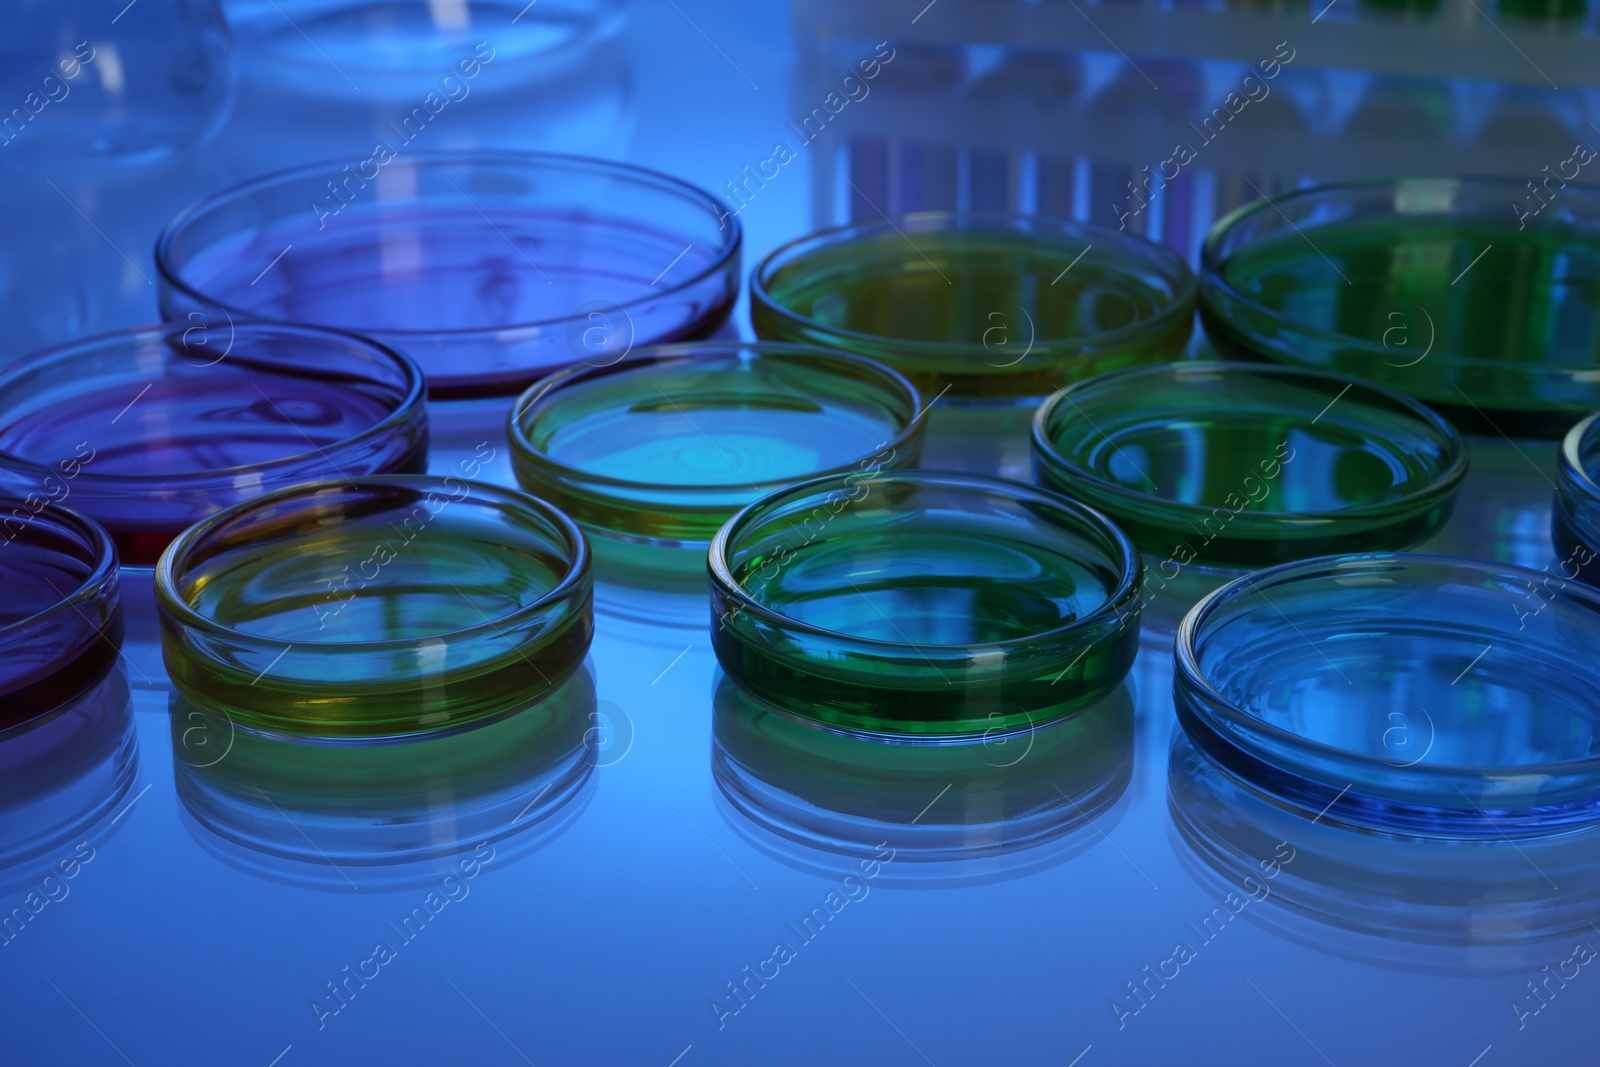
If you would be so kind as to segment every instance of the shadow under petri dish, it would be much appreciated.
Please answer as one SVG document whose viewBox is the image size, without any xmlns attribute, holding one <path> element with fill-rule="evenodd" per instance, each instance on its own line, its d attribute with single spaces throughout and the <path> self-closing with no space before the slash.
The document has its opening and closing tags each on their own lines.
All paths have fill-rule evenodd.
<svg viewBox="0 0 1600 1067">
<path fill-rule="evenodd" d="M 1122 797 L 1132 773 L 1133 699 L 1125 683 L 1067 720 L 1020 733 L 1009 731 L 962 743 L 906 743 L 875 740 L 827 730 L 768 706 L 722 675 L 714 696 L 712 769 L 719 791 L 719 808 L 732 828 L 759 850 L 794 868 L 834 876 L 845 859 L 880 863 L 880 884 L 919 887 L 976 884 L 1009 879 L 1057 865 L 1102 839 L 1089 829 L 1092 820 L 1103 833 L 1120 815 Z"/>
<path fill-rule="evenodd" d="M 83 857 L 73 849 L 81 843 L 97 846 L 112 828 L 137 774 L 137 747 L 130 687 L 122 667 L 114 666 L 98 683 L 50 715 L 0 735 L 0 892 L 10 893 L 40 879 L 62 861 Z"/>
<path fill-rule="evenodd" d="M 1587 938 L 1600 918 L 1600 831 L 1591 829 L 1541 840 L 1418 841 L 1315 822 L 1235 777 L 1198 750 L 1180 730 L 1174 732 L 1168 771 L 1168 805 L 1179 858 L 1192 876 L 1221 900 L 1226 893 L 1254 896 L 1249 917 L 1283 936 L 1332 955 L 1392 968 L 1436 974 L 1497 973 L 1534 970 L 1571 952 L 1571 937 Z"/>
<path fill-rule="evenodd" d="M 593 673 L 584 666 L 545 699 L 509 717 L 461 733 L 398 744 L 323 745 L 262 736 L 236 727 L 232 721 L 174 694 L 170 706 L 175 782 L 189 832 L 203 848 L 233 867 L 273 881 L 331 891 L 410 888 L 436 883 L 465 857 L 488 845 L 495 865 L 532 853 L 563 832 L 584 808 L 593 770 L 596 706 Z"/>
</svg>

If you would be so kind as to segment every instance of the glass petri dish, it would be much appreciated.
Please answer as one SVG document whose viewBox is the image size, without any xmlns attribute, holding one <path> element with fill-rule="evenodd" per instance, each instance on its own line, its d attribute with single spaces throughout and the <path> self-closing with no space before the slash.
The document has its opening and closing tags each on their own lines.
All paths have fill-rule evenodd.
<svg viewBox="0 0 1600 1067">
<path fill-rule="evenodd" d="M 1171 250 L 1108 228 L 1038 217 L 937 212 L 916 214 L 823 231 L 778 248 L 753 271 L 750 282 L 751 323 L 760 338 L 832 347 L 876 358 L 907 375 L 927 395 L 1002 402 L 1047 395 L 1063 384 L 1109 370 L 1179 358 L 1191 335 L 1196 283 L 1186 263 Z"/>
<path fill-rule="evenodd" d="M 1568 186 L 1541 200 L 1514 179 L 1388 178 L 1322 186 L 1243 206 L 1218 222 L 1202 248 L 1200 308 L 1206 333 L 1223 352 L 1323 369 L 1384 385 L 1437 407 L 1465 430 L 1553 438 L 1600 404 L 1600 190 Z"/>
<path fill-rule="evenodd" d="M 0 588 L 6 593 L 0 606 L 0 736 L 66 704 L 98 683 L 116 663 L 123 634 L 117 553 L 109 536 L 98 524 L 70 510 L 38 501 L 0 498 Z"/>
<path fill-rule="evenodd" d="M 732 828 L 758 849 L 802 871 L 827 874 L 844 858 L 857 877 L 878 885 L 940 886 L 998 881 L 1054 866 L 1100 841 L 1120 815 L 1133 764 L 1134 708 L 1128 685 L 1119 685 L 1077 715 L 1035 730 L 999 732 L 961 744 L 892 743 L 821 729 L 758 700 L 723 674 L 714 696 L 712 769 L 723 813 Z"/>
<path fill-rule="evenodd" d="M 540 153 L 396 153 L 382 144 L 372 157 L 313 165 L 262 178 L 203 201 L 171 221 L 156 243 L 161 309 L 165 319 L 219 324 L 235 318 L 304 323 L 348 329 L 404 350 L 422 366 L 433 399 L 513 394 L 545 374 L 580 361 L 613 361 L 637 345 L 706 337 L 723 324 L 738 294 L 740 227 L 710 194 L 654 171 L 600 160 Z"/>
<path fill-rule="evenodd" d="M 526 708 L 564 681 L 581 663 L 592 638 L 590 556 L 580 530 L 558 510 L 521 492 L 454 478 L 378 476 L 298 485 L 228 509 L 189 529 L 163 553 L 154 575 L 165 662 L 177 691 L 198 706 L 254 733 L 326 741 L 396 740 L 460 729 Z"/>
<path fill-rule="evenodd" d="M 1137 649 L 1140 557 L 1130 541 L 1098 512 L 1046 490 L 983 476 L 912 470 L 814 479 L 773 494 L 742 510 L 717 533 L 710 550 L 713 648 L 724 670 L 753 694 L 787 712 L 849 733 L 953 739 L 1029 728 L 1067 716 L 1101 696 L 1125 677 Z"/>
<path fill-rule="evenodd" d="M 1570 430 L 1561 446 L 1551 528 L 1552 540 L 1558 557 L 1560 576 L 1575 577 L 1600 587 L 1600 413 L 1589 417 Z"/>
<path fill-rule="evenodd" d="M 409 359 L 388 347 L 356 336 L 302 327 L 243 323 L 218 327 L 172 324 L 107 334 L 40 353 L 0 370 L 0 491 L 40 503 L 71 504 L 107 527 L 126 566 L 150 566 L 176 534 L 212 513 L 278 487 L 325 477 L 420 471 L 427 464 L 427 418 L 421 373 Z"/>
<path fill-rule="evenodd" d="M 1600 804 L 1600 590 L 1511 565 L 1424 553 L 1320 558 L 1277 566 L 1234 581 L 1203 600 L 1185 618 L 1177 634 L 1174 691 L 1178 718 L 1198 748 L 1238 776 L 1325 820 L 1420 837 L 1529 836 L 1572 829 L 1596 821 Z"/>
<path fill-rule="evenodd" d="M 1466 444 L 1453 426 L 1424 406 L 1395 393 L 1319 372 L 1260 364 L 1202 362 L 1129 369 L 1068 386 L 1041 405 L 1033 424 L 1035 478 L 1041 484 L 1105 511 L 1130 537 L 1159 573 L 1147 577 L 1146 591 L 1173 580 L 1190 564 L 1258 567 L 1320 555 L 1409 548 L 1425 540 L 1447 520 L 1468 463 Z"/>
<path fill-rule="evenodd" d="M 651 347 L 607 366 L 570 368 L 536 384 L 516 402 L 508 427 L 516 479 L 525 489 L 559 506 L 589 533 L 625 541 L 706 549 L 717 530 L 739 509 L 786 484 L 826 474 L 870 476 L 882 468 L 913 466 L 920 454 L 923 420 L 918 393 L 903 377 L 879 363 L 861 357 L 801 346 L 730 342 Z M 693 560 L 697 580 L 704 582 L 704 559 Z"/>
<path fill-rule="evenodd" d="M 397 744 L 342 746 L 264 736 L 240 729 L 227 717 L 172 694 L 169 705 L 175 787 L 191 835 L 208 851 L 241 870 L 277 881 L 334 891 L 438 884 L 443 872 L 473 878 L 457 866 L 463 858 L 478 860 L 470 867 L 491 869 L 536 850 L 565 828 L 584 806 L 595 765 L 596 706 L 593 672 L 582 666 L 536 704 L 481 728 Z"/>
<path fill-rule="evenodd" d="M 1283 938 L 1337 957 L 1419 973 L 1456 975 L 1529 971 L 1570 954 L 1571 940 L 1600 919 L 1600 827 L 1534 839 L 1421 839 L 1358 831 L 1322 820 L 1316 822 L 1224 771 L 1177 730 L 1168 759 L 1167 798 L 1176 853 L 1185 868 L 1219 901 L 1229 892 L 1248 900 L 1244 915 Z M 1197 926 L 1202 941 L 1216 936 L 1217 920 Z"/>
</svg>

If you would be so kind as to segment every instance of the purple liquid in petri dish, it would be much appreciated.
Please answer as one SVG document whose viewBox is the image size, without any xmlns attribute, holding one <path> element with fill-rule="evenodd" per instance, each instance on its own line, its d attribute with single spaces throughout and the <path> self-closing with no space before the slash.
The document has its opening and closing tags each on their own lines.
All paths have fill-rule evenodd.
<svg viewBox="0 0 1600 1067">
<path fill-rule="evenodd" d="M 175 325 L 107 335 L 31 357 L 0 372 L 0 491 L 27 501 L 76 507 L 107 527 L 127 565 L 150 566 L 168 542 L 189 525 L 222 508 L 287 484 L 329 477 L 420 471 L 426 463 L 426 416 L 419 370 L 404 357 L 362 338 L 297 327 L 242 324 L 201 333 Z"/>
<path fill-rule="evenodd" d="M 117 556 L 105 531 L 79 514 L 48 505 L 36 509 L 28 500 L 0 499 L 0 614 L 0 734 L 67 703 L 100 681 L 117 661 L 122 634 Z"/>
<path fill-rule="evenodd" d="M 604 161 L 529 154 L 417 154 L 372 171 L 329 163 L 261 179 L 198 204 L 174 220 L 157 243 L 162 312 L 171 321 L 259 320 L 306 323 L 354 331 L 404 350 L 422 366 L 435 400 L 511 393 L 552 371 L 579 362 L 610 363 L 641 345 L 710 336 L 725 320 L 738 294 L 739 224 L 708 194 L 653 172 Z"/>
</svg>

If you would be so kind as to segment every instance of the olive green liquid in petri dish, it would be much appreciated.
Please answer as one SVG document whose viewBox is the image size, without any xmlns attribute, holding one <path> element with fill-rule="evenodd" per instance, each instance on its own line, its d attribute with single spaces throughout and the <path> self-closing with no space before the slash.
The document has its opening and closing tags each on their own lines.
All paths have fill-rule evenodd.
<svg viewBox="0 0 1600 1067">
<path fill-rule="evenodd" d="M 999 400 L 1045 395 L 1066 382 L 1111 369 L 1177 358 L 1189 340 L 1194 289 L 1187 267 L 1163 248 L 1111 230 L 998 216 L 924 215 L 903 218 L 899 229 L 883 224 L 817 235 L 775 252 L 753 278 L 752 323 L 760 337 L 840 348 L 876 358 L 907 375 L 928 396 L 948 390 L 952 397 Z"/>
<path fill-rule="evenodd" d="M 1279 232 L 1231 252 L 1217 270 L 1226 286 L 1288 323 L 1287 329 L 1254 310 L 1208 292 L 1205 323 L 1213 336 L 1253 354 L 1358 376 L 1398 390 L 1443 409 L 1466 429 L 1552 436 L 1600 401 L 1600 231 L 1544 222 L 1518 229 L 1512 202 L 1505 203 L 1505 223 L 1434 213 L 1318 225 L 1305 233 Z M 1517 187 L 1505 182 L 1508 199 Z"/>
<path fill-rule="evenodd" d="M 226 714 L 244 728 L 277 734 L 349 739 L 409 736 L 455 728 L 527 706 L 568 676 L 583 658 L 592 633 L 586 556 L 577 529 L 522 505 L 520 494 L 464 481 L 420 478 L 297 486 L 207 520 L 174 543 L 159 572 L 166 660 L 179 692 L 207 711 Z"/>
</svg>

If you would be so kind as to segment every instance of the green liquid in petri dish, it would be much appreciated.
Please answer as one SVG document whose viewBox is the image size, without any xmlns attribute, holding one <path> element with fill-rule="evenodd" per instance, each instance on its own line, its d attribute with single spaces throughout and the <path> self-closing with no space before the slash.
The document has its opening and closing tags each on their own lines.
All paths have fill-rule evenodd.
<svg viewBox="0 0 1600 1067">
<path fill-rule="evenodd" d="M 1027 638 L 1068 624 L 1105 604 L 1117 577 L 1036 545 L 1009 542 L 1004 525 L 949 516 L 935 529 L 895 536 L 850 529 L 811 550 L 763 586 L 763 604 L 801 623 L 861 638 L 926 646 L 959 646 Z"/>
<path fill-rule="evenodd" d="M 1111 369 L 1178 358 L 1190 336 L 1193 286 L 1186 267 L 1162 248 L 1111 231 L 1059 232 L 1043 224 L 1029 231 L 989 225 L 984 217 L 910 216 L 905 234 L 885 226 L 848 239 L 812 238 L 813 246 L 782 250 L 758 270 L 761 295 L 752 302 L 752 322 L 759 337 L 839 348 L 881 360 L 908 376 L 928 396 L 948 388 L 952 397 L 1008 399 L 1045 395 L 1065 383 Z"/>
<path fill-rule="evenodd" d="M 1212 364 L 1196 362 L 1106 376 L 1065 391 L 1042 410 L 1037 468 L 1040 482 L 1105 512 L 1132 538 L 1154 567 L 1160 560 L 1252 567 L 1324 554 L 1403 549 L 1417 544 L 1444 522 L 1465 467 L 1460 437 L 1433 413 L 1400 396 L 1329 375 L 1260 364 Z"/>
<path fill-rule="evenodd" d="M 757 696 L 805 719 L 855 732 L 952 738 L 1026 728 L 1069 715 L 1122 680 L 1136 650 L 1138 617 L 1133 549 L 1102 517 L 1072 502 L 1013 483 L 940 472 L 889 472 L 849 490 L 841 479 L 816 480 L 772 496 L 723 528 L 712 548 L 713 645 L 725 672 Z"/>
<path fill-rule="evenodd" d="M 1519 231 L 1511 203 L 1506 204 L 1506 223 L 1421 214 L 1381 220 L 1317 225 L 1306 234 L 1277 233 L 1236 250 L 1222 262 L 1219 273 L 1228 286 L 1290 324 L 1269 320 L 1258 311 L 1209 294 L 1204 310 L 1212 337 L 1252 354 L 1358 376 L 1395 389 L 1446 410 L 1465 427 L 1493 432 L 1486 419 L 1508 432 L 1549 436 L 1600 403 L 1600 381 L 1586 382 L 1600 367 L 1600 232 L 1544 222 Z"/>
</svg>

